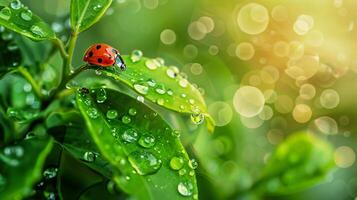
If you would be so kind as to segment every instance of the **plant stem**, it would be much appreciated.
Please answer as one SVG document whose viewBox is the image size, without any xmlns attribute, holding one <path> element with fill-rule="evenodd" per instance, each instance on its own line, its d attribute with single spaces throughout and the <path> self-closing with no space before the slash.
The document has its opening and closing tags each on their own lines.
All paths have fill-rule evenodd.
<svg viewBox="0 0 357 200">
<path fill-rule="evenodd" d="M 73 55 L 77 40 L 78 36 L 78 33 L 76 31 L 72 31 L 71 33 L 71 37 L 69 41 L 68 47 L 68 51 L 67 68 L 67 73 L 65 74 L 69 74 L 70 71 L 72 71 L 72 63 Z"/>
<path fill-rule="evenodd" d="M 58 48 L 60 52 L 62 57 L 64 60 L 68 59 L 68 55 L 66 51 L 63 43 L 60 39 L 57 38 L 53 40 L 54 43 Z"/>
<path fill-rule="evenodd" d="M 30 83 L 33 89 L 33 90 L 38 97 L 38 98 L 42 99 L 43 97 L 42 92 L 41 94 L 41 89 L 39 85 L 37 83 L 33 78 L 31 74 L 27 71 L 27 69 L 22 66 L 18 67 L 17 71 Z"/>
</svg>

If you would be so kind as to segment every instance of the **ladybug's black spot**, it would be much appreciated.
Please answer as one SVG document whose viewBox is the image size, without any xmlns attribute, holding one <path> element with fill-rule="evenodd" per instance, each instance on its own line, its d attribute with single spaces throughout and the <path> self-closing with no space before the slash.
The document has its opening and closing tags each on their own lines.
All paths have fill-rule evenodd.
<svg viewBox="0 0 357 200">
<path fill-rule="evenodd" d="M 92 57 L 93 56 L 93 52 L 91 50 L 88 55 L 90 57 Z"/>
<path fill-rule="evenodd" d="M 97 50 L 101 48 L 101 45 L 97 45 L 96 48 Z"/>
<path fill-rule="evenodd" d="M 99 57 L 97 61 L 99 62 L 97 63 L 102 63 L 102 59 L 100 58 Z"/>
</svg>

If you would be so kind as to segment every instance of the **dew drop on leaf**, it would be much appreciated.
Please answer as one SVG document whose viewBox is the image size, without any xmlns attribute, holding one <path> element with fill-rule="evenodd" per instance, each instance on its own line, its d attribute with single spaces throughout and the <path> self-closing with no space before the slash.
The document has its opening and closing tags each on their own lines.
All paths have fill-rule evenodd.
<svg viewBox="0 0 357 200">
<path fill-rule="evenodd" d="M 191 161 L 190 159 L 188 164 L 191 169 L 196 169 L 198 167 L 198 163 L 195 159 L 191 159 Z"/>
<path fill-rule="evenodd" d="M 1 34 L 1 38 L 6 41 L 13 39 L 13 34 L 10 32 L 5 32 Z"/>
<path fill-rule="evenodd" d="M 187 172 L 187 170 L 183 168 L 184 169 L 180 169 L 179 172 L 180 177 L 181 176 L 184 176 Z"/>
<path fill-rule="evenodd" d="M 99 114 L 96 108 L 90 108 L 87 110 L 87 114 L 88 114 L 90 118 L 94 119 L 98 118 Z"/>
<path fill-rule="evenodd" d="M 138 99 L 136 100 L 142 103 L 144 103 L 144 97 L 143 96 L 139 96 L 135 99 Z"/>
<path fill-rule="evenodd" d="M 139 134 L 135 129 L 129 129 L 125 131 L 124 132 L 122 136 L 122 139 L 126 142 L 130 143 L 135 142 L 138 140 Z"/>
<path fill-rule="evenodd" d="M 128 112 L 130 114 L 128 115 L 135 116 L 137 114 L 137 110 L 134 108 L 130 108 Z"/>
<path fill-rule="evenodd" d="M 175 137 L 180 137 L 180 133 L 181 134 L 179 130 L 174 130 L 173 132 L 172 130 L 172 135 Z"/>
<path fill-rule="evenodd" d="M 147 175 L 156 173 L 160 168 L 162 164 L 161 160 L 159 160 L 156 156 L 149 152 L 145 151 L 135 151 L 131 153 L 130 153 L 128 157 L 128 159 L 131 164 L 138 174 L 143 175 Z"/>
<path fill-rule="evenodd" d="M 199 125 L 197 124 L 202 124 L 204 120 L 205 117 L 204 116 L 202 113 L 198 113 L 198 114 L 195 113 L 191 115 L 191 120 L 193 123 Z"/>
<path fill-rule="evenodd" d="M 134 63 L 138 62 L 142 59 L 143 55 L 143 52 L 139 50 L 133 50 L 131 54 L 131 58 L 130 56 L 132 62 Z"/>
<path fill-rule="evenodd" d="M 35 33 L 33 34 L 37 35 L 41 37 L 44 37 L 45 36 L 45 32 L 44 31 L 40 26 L 36 25 L 32 25 L 30 29 L 32 33 Z"/>
<path fill-rule="evenodd" d="M 134 89 L 139 93 L 145 95 L 147 94 L 149 89 L 148 86 L 147 86 L 143 84 L 134 84 Z"/>
<path fill-rule="evenodd" d="M 183 88 L 186 88 L 188 85 L 188 81 L 186 79 L 182 79 L 179 81 L 179 85 Z"/>
<path fill-rule="evenodd" d="M 11 2 L 10 6 L 12 9 L 17 10 L 21 8 L 22 6 L 22 4 L 19 0 L 15 0 Z"/>
<path fill-rule="evenodd" d="M 107 95 L 105 89 L 101 88 L 96 92 L 96 99 L 97 103 L 104 103 L 107 98 Z"/>
<path fill-rule="evenodd" d="M 170 67 L 166 70 L 166 72 L 167 76 L 171 78 L 176 78 L 179 72 L 179 69 L 176 67 L 172 66 Z"/>
<path fill-rule="evenodd" d="M 131 121 L 131 120 L 130 116 L 124 115 L 122 118 L 122 122 L 125 124 L 129 124 Z"/>
<path fill-rule="evenodd" d="M 107 118 L 109 119 L 113 119 L 117 118 L 118 114 L 118 112 L 117 111 L 112 109 L 113 110 L 108 110 L 106 114 Z"/>
<path fill-rule="evenodd" d="M 160 106 L 164 105 L 165 100 L 161 98 L 158 98 L 160 99 L 156 99 L 158 100 L 156 101 L 158 105 L 162 105 Z"/>
<path fill-rule="evenodd" d="M 24 155 L 24 151 L 23 147 L 19 146 L 8 146 L 10 147 L 5 147 L 3 151 L 4 155 L 12 158 L 20 158 Z"/>
<path fill-rule="evenodd" d="M 150 78 L 147 82 L 147 84 L 151 87 L 155 87 L 156 85 L 156 84 L 155 80 L 151 79 Z"/>
<path fill-rule="evenodd" d="M 32 17 L 32 12 L 29 10 L 25 10 L 21 12 L 20 16 L 23 20 L 27 21 L 31 21 Z"/>
<path fill-rule="evenodd" d="M 172 159 L 171 157 L 170 164 L 171 169 L 175 170 L 179 170 L 183 167 L 184 163 L 184 161 L 182 157 L 173 157 Z"/>
<path fill-rule="evenodd" d="M 96 157 L 95 153 L 88 151 L 89 152 L 85 152 L 83 156 L 83 160 L 89 162 L 94 162 Z"/>
<path fill-rule="evenodd" d="M 51 179 L 57 176 L 58 168 L 52 167 L 48 168 L 43 172 L 43 174 L 44 178 L 48 180 L 49 179 Z"/>
<path fill-rule="evenodd" d="M 183 196 L 191 196 L 193 193 L 193 186 L 191 182 L 187 181 L 182 181 L 184 182 L 180 182 L 178 185 L 177 189 L 179 193 Z"/>
<path fill-rule="evenodd" d="M 155 59 L 148 59 L 145 63 L 146 67 L 151 70 L 156 70 L 159 65 L 160 67 L 160 63 Z"/>
<path fill-rule="evenodd" d="M 100 10 L 102 7 L 102 5 L 98 4 L 92 8 L 94 9 L 92 10 L 96 11 Z"/>
<path fill-rule="evenodd" d="M 145 134 L 141 136 L 138 142 L 140 146 L 144 147 L 145 148 L 150 148 L 154 146 L 156 141 L 155 137 L 153 135 L 147 134 Z"/>
<path fill-rule="evenodd" d="M 7 21 L 8 20 L 10 19 L 11 15 L 11 10 L 7 7 L 5 7 L 1 9 L 0 14 L 0 18 Z"/>
</svg>

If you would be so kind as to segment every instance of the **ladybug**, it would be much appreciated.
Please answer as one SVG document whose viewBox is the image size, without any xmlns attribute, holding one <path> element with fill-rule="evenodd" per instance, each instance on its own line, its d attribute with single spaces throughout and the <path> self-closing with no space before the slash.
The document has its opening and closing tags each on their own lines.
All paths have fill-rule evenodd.
<svg viewBox="0 0 357 200">
<path fill-rule="evenodd" d="M 118 50 L 114 48 L 109 45 L 102 43 L 98 43 L 100 44 L 94 44 L 88 48 L 84 56 L 83 61 L 84 61 L 90 65 L 94 65 L 104 67 L 115 66 L 115 65 L 119 66 L 121 70 L 125 70 L 126 66 L 123 59 L 120 54 Z"/>
</svg>

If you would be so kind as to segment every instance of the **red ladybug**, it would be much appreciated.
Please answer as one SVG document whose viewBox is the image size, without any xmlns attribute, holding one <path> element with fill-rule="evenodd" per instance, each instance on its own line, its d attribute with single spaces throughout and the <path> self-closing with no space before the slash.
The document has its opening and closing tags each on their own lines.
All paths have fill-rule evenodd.
<svg viewBox="0 0 357 200">
<path fill-rule="evenodd" d="M 109 45 L 102 43 L 98 44 L 95 44 L 88 48 L 84 56 L 83 60 L 87 63 L 91 65 L 94 65 L 104 67 L 115 66 L 115 65 L 119 66 L 121 70 L 125 70 L 126 68 L 124 61 L 120 55 L 119 51 Z"/>
</svg>

